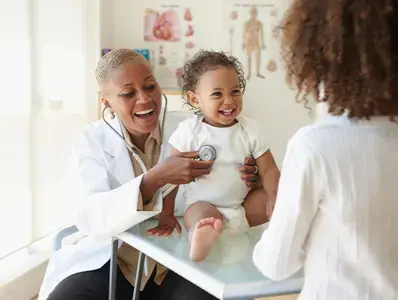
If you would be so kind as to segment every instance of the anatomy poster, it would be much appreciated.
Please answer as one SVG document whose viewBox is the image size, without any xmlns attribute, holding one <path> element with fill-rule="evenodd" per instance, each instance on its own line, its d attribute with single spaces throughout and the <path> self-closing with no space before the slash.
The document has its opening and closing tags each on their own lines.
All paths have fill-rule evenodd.
<svg viewBox="0 0 398 300">
<path fill-rule="evenodd" d="M 278 8 L 271 2 L 261 1 L 261 3 L 248 1 L 244 3 L 236 3 L 232 1 L 225 1 L 224 6 L 224 27 L 228 37 L 228 42 L 227 51 L 231 54 L 238 57 L 244 66 L 244 70 L 247 80 L 263 80 L 270 76 L 278 69 L 277 52 L 276 41 L 274 33 L 274 29 L 277 24 L 278 17 Z"/>
<path fill-rule="evenodd" d="M 194 16 L 190 8 L 180 5 L 169 5 L 165 4 L 155 8 L 147 8 L 144 17 L 144 28 L 143 37 L 151 51 L 151 61 L 154 68 L 154 72 L 160 83 L 163 88 L 169 90 L 174 90 L 178 88 L 177 82 L 178 78 L 181 73 L 181 68 L 185 60 L 193 54 L 195 50 L 195 44 L 194 39 L 195 35 Z"/>
</svg>

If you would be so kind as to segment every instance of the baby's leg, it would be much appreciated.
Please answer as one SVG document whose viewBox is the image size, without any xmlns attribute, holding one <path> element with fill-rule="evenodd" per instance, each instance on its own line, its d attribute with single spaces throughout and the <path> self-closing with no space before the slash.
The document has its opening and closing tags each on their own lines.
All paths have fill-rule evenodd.
<svg viewBox="0 0 398 300">
<path fill-rule="evenodd" d="M 192 260 L 198 262 L 204 260 L 209 253 L 214 243 L 222 231 L 222 215 L 214 206 L 206 202 L 196 202 L 189 206 L 185 212 L 184 217 L 184 226 L 191 236 L 189 236 L 191 244 L 190 256 Z"/>
</svg>

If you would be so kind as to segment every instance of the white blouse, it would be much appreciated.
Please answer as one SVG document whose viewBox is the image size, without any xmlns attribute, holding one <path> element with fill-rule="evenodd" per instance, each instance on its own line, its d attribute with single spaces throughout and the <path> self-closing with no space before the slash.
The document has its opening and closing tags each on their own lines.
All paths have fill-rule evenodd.
<svg viewBox="0 0 398 300">
<path fill-rule="evenodd" d="M 304 286 L 299 299 L 381 300 L 398 299 L 398 125 L 391 122 L 386 118 L 375 118 L 370 121 L 352 121 L 345 117 L 333 117 L 329 116 L 313 125 L 300 129 L 289 142 L 283 165 L 276 206 L 269 226 L 256 246 L 253 255 L 254 263 L 264 275 L 274 280 L 281 280 L 292 275 L 304 266 L 305 275 Z"/>
</svg>

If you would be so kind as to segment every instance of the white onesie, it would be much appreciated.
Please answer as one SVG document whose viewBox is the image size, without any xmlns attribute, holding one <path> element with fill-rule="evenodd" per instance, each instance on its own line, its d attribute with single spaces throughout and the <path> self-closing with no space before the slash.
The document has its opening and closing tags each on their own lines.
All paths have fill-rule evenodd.
<svg viewBox="0 0 398 300">
<path fill-rule="evenodd" d="M 241 205 L 249 190 L 244 182 L 241 178 L 241 174 L 239 168 L 243 165 L 245 158 L 251 156 L 256 159 L 263 155 L 268 149 L 260 129 L 260 125 L 255 121 L 245 117 L 238 117 L 238 121 L 235 125 L 228 127 L 215 127 L 203 122 L 203 116 L 196 116 L 181 122 L 176 130 L 170 138 L 169 143 L 176 149 L 181 152 L 194 151 L 198 151 L 201 146 L 208 145 L 212 146 L 216 149 L 217 156 L 209 175 L 199 177 L 193 182 L 185 186 L 185 202 L 186 208 L 193 203 L 200 201 L 208 202 L 214 205 L 224 217 L 224 228 L 227 227 L 235 231 L 243 231 L 247 229 L 248 225 L 245 215 L 245 211 Z"/>
</svg>

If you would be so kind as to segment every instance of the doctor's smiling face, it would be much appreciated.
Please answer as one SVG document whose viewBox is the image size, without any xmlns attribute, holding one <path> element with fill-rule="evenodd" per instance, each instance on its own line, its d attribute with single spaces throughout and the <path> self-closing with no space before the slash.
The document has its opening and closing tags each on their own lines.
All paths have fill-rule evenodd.
<svg viewBox="0 0 398 300">
<path fill-rule="evenodd" d="M 153 75 L 149 64 L 144 57 L 130 49 L 117 49 L 108 53 L 109 57 L 104 56 L 100 61 L 97 68 L 97 79 L 100 85 L 103 96 L 102 101 L 106 105 L 115 113 L 133 138 L 147 137 L 157 126 L 161 108 L 161 90 L 156 80 Z"/>
</svg>

